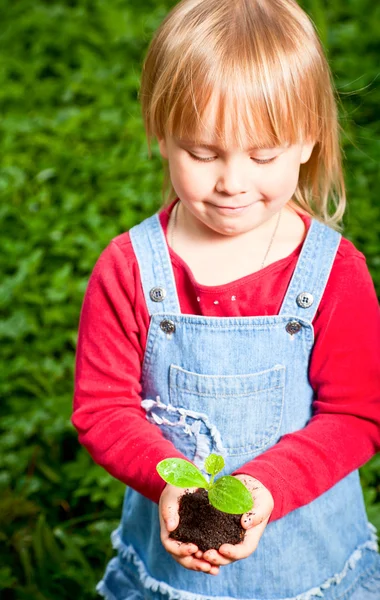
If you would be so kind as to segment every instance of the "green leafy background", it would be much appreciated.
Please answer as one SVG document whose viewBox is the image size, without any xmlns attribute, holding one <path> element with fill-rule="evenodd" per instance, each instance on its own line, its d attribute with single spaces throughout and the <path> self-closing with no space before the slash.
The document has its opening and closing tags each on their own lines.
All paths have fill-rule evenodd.
<svg viewBox="0 0 380 600">
<path fill-rule="evenodd" d="M 91 268 L 110 239 L 157 210 L 160 204 L 161 166 L 156 146 L 149 161 L 137 97 L 141 61 L 152 33 L 174 2 L 161 0 L 0 0 L 0 126 L 1 148 L 0 177 L 0 268 L 0 349 L 1 393 L 0 422 L 0 596 L 5 599 L 94 599 L 94 587 L 112 553 L 109 536 L 120 515 L 123 486 L 96 465 L 79 445 L 70 420 L 74 357 L 80 308 Z M 340 98 L 349 204 L 345 220 L 345 233 L 366 255 L 378 292 L 380 288 L 379 122 L 376 118 L 380 101 L 378 74 L 380 5 L 370 0 L 304 0 L 303 4 L 316 23 L 331 63 Z M 379 455 L 360 470 L 369 517 L 375 525 L 380 526 Z"/>
</svg>

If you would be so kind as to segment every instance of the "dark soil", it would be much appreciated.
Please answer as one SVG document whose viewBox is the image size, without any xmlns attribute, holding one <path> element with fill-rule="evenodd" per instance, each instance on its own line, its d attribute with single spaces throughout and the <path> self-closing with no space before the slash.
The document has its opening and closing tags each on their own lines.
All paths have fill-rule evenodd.
<svg viewBox="0 0 380 600">
<path fill-rule="evenodd" d="M 180 519 L 178 527 L 174 531 L 170 533 L 170 537 L 181 542 L 196 544 L 202 552 L 212 548 L 218 550 L 222 544 L 226 543 L 233 544 L 237 544 L 241 542 L 244 537 L 245 532 L 240 523 L 242 515 L 234 515 L 225 513 L 216 509 L 209 503 L 207 490 L 200 489 L 193 493 L 186 493 L 179 499 L 179 515 Z"/>
</svg>

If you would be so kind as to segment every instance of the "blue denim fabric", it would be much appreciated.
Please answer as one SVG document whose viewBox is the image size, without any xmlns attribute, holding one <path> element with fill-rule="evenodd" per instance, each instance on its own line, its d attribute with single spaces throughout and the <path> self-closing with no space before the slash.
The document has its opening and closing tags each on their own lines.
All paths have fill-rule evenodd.
<svg viewBox="0 0 380 600">
<path fill-rule="evenodd" d="M 223 474 L 228 474 L 272 446 L 284 435 L 305 427 L 312 414 L 313 393 L 307 374 L 313 343 L 312 322 L 325 288 L 340 240 L 340 234 L 313 220 L 279 314 L 275 316 L 222 318 L 181 314 L 168 248 L 158 217 L 154 215 L 131 230 L 131 238 L 138 262 L 146 301 L 151 317 L 142 373 L 142 404 L 147 416 L 180 451 L 200 467 L 211 451 L 224 455 L 226 465 Z M 112 541 L 119 554 L 109 564 L 98 591 L 109 599 L 189 600 L 228 599 L 265 600 L 309 600 L 320 597 L 330 600 L 347 599 L 370 570 L 374 570 L 378 558 L 375 532 L 367 521 L 358 473 L 353 472 L 313 502 L 268 525 L 255 553 L 246 559 L 222 568 L 217 577 L 184 569 L 161 547 L 158 506 L 131 489 L 127 488 L 120 527 L 113 533 Z M 163 287 L 167 293 L 162 302 L 153 302 L 149 292 L 156 287 Z M 312 294 L 314 302 L 306 308 L 298 305 L 297 298 L 303 291 Z M 168 333 L 164 323 L 170 320 L 175 331 Z M 299 324 L 297 329 L 288 327 L 291 322 Z"/>
<path fill-rule="evenodd" d="M 372 567 L 368 571 L 364 572 L 361 576 L 355 583 L 339 600 L 380 600 L 380 556 L 376 554 L 376 559 Z"/>
</svg>

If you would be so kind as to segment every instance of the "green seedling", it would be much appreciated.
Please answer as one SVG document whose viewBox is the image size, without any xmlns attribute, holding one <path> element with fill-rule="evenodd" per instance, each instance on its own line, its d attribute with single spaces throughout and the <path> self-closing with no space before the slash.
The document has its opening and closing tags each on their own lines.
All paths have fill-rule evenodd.
<svg viewBox="0 0 380 600">
<path fill-rule="evenodd" d="M 207 480 L 199 469 L 191 463 L 185 460 L 176 458 L 162 460 L 158 464 L 156 468 L 162 479 L 171 485 L 182 488 L 194 487 L 199 488 L 203 488 L 207 490 L 210 504 L 220 511 L 231 514 L 242 514 L 252 509 L 253 503 L 251 494 L 241 481 L 229 475 L 220 477 L 215 482 L 215 476 L 224 468 L 225 464 L 223 457 L 215 454 L 210 454 L 205 461 L 204 467 L 205 472 L 211 476 L 210 481 Z"/>
</svg>

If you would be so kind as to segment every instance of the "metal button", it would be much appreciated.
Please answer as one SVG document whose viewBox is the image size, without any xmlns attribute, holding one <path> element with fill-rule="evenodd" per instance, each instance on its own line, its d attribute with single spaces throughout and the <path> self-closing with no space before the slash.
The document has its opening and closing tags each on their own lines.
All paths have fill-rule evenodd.
<svg viewBox="0 0 380 600">
<path fill-rule="evenodd" d="M 172 321 L 168 319 L 164 319 L 160 324 L 160 327 L 165 333 L 170 334 L 174 333 L 176 329 L 175 323 Z"/>
<path fill-rule="evenodd" d="M 296 321 L 289 321 L 286 326 L 286 331 L 291 335 L 293 335 L 299 332 L 302 328 L 302 326 L 300 322 Z"/>
<path fill-rule="evenodd" d="M 307 292 L 303 292 L 298 295 L 296 299 L 297 305 L 303 308 L 308 308 L 313 304 L 314 300 L 313 295 Z"/>
<path fill-rule="evenodd" d="M 164 288 L 160 287 L 155 287 L 150 290 L 150 297 L 152 301 L 157 302 L 161 302 L 165 299 L 166 295 L 166 291 Z"/>
</svg>

